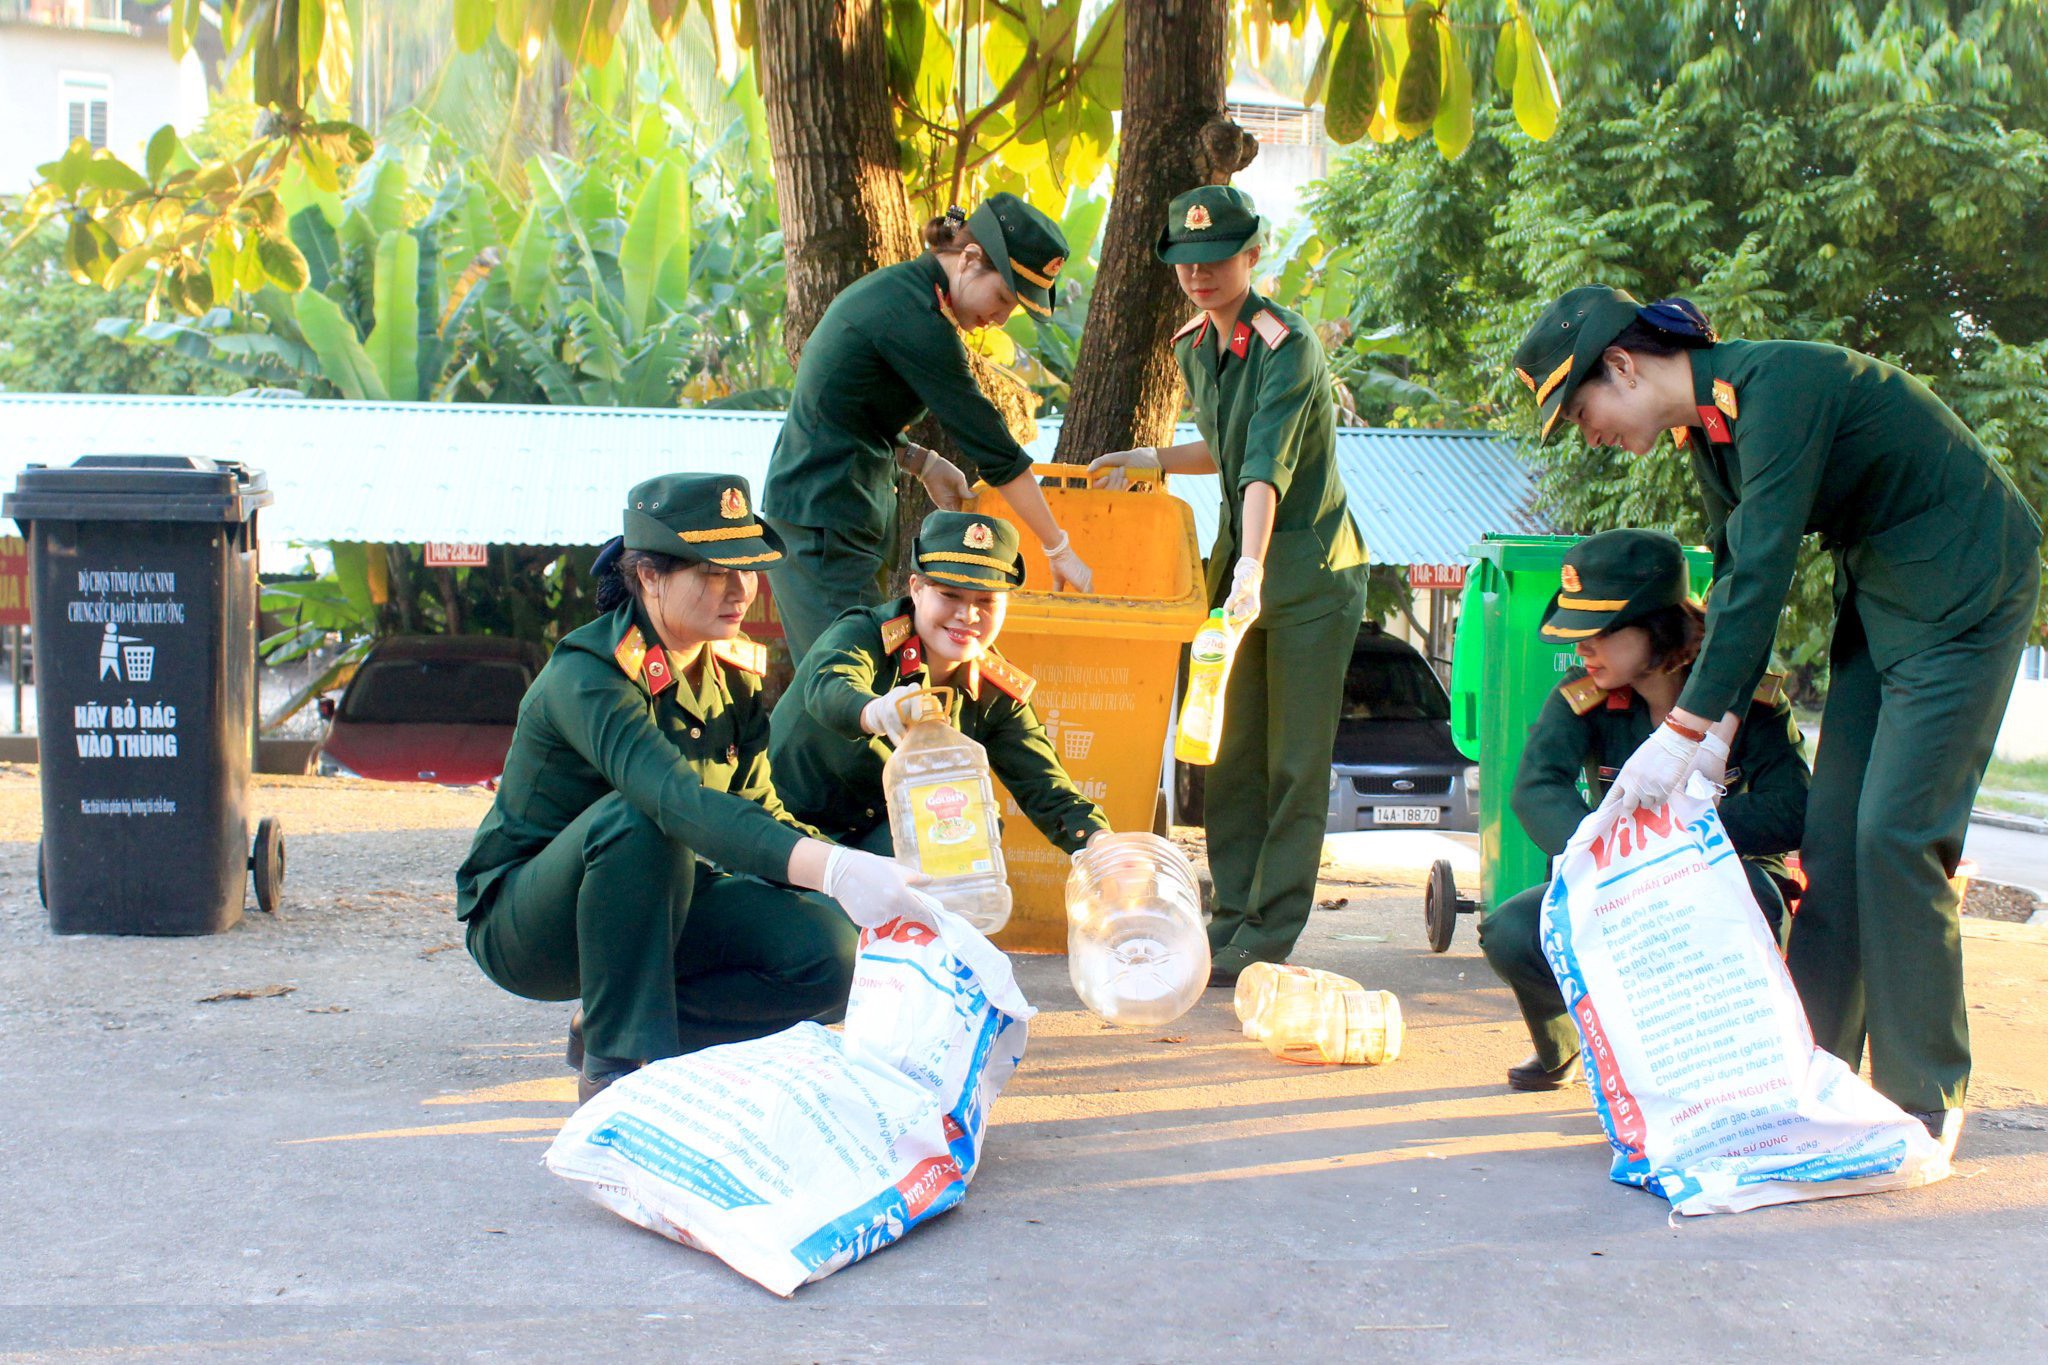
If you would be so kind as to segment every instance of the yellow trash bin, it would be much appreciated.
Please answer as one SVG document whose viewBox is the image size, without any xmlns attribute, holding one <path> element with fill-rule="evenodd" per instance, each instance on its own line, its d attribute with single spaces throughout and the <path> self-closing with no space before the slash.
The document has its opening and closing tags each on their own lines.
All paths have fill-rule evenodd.
<svg viewBox="0 0 2048 1365">
<path fill-rule="evenodd" d="M 1095 575 L 1092 594 L 1053 593 L 1050 568 L 1034 537 L 1025 536 L 1026 588 L 1012 594 L 998 649 L 1038 681 L 1033 703 L 1066 770 L 1081 791 L 1102 806 L 1115 830 L 1140 831 L 1152 829 L 1180 653 L 1206 616 L 1205 584 L 1191 510 L 1166 492 L 1110 492 L 1088 487 L 1082 465 L 1034 465 L 1033 473 L 1060 480 L 1042 490 L 1060 524 Z M 1044 840 L 1005 790 L 1003 847 L 1014 897 L 1013 917 L 995 942 L 1011 951 L 1064 952 L 1066 941 L 1064 896 L 1069 860 Z M 976 508 L 1008 517 L 1000 496 L 982 489 Z"/>
</svg>

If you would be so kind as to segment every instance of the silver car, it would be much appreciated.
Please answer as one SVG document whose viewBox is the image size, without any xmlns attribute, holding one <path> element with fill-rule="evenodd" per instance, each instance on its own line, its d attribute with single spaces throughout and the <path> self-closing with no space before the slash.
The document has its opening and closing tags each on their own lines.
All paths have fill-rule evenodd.
<svg viewBox="0 0 2048 1365">
<path fill-rule="evenodd" d="M 1371 623 L 1361 627 L 1346 680 L 1343 709 L 1333 753 L 1326 829 L 1330 832 L 1400 828 L 1477 831 L 1478 770 L 1452 743 L 1449 725 L 1449 698 L 1442 684 L 1417 650 Z"/>
</svg>

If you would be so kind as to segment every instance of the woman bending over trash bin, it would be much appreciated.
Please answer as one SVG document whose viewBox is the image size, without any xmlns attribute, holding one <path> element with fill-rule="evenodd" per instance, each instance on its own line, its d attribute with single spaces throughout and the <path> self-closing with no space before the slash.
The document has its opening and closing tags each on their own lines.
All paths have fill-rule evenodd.
<svg viewBox="0 0 2048 1365">
<path fill-rule="evenodd" d="M 1230 984 L 1251 962 L 1287 960 L 1312 907 L 1327 810 L 1328 780 L 1345 676 L 1365 605 L 1366 549 L 1350 514 L 1335 460 L 1334 405 L 1325 353 L 1305 319 L 1265 300 L 1251 288 L 1263 223 L 1248 195 L 1226 186 L 1204 186 L 1174 199 L 1154 253 L 1170 265 L 1198 313 L 1172 339 L 1202 439 L 1176 447 L 1115 452 L 1095 459 L 1089 469 L 1101 486 L 1122 487 L 1130 470 L 1221 474 L 1222 516 L 1207 572 L 1210 599 L 1243 634 L 1228 683 L 1221 748 L 1205 787 L 1208 852 L 1215 888 L 1212 984 Z"/>
<path fill-rule="evenodd" d="M 1830 650 L 1828 696 L 1807 813 L 1802 863 L 1809 885 L 1789 945 L 1788 964 L 1819 1045 L 1856 1067 L 1869 1040 L 1874 1088 L 1919 1118 L 1951 1148 L 1959 1131 L 1970 1063 L 1956 896 L 1949 883 L 2034 618 L 2041 577 L 2041 521 L 1978 439 L 1927 387 L 1896 367 L 1840 347 L 1792 341 L 1720 341 L 1694 306 L 1674 299 L 1645 308 L 1623 291 L 1585 285 L 1552 303 L 1516 351 L 1515 371 L 1536 395 L 1544 440 L 1571 421 L 1592 441 L 1648 456 L 1667 429 L 1677 435 L 1703 493 L 1716 570 L 1699 658 L 1676 704 L 1617 774 L 1623 808 L 1660 804 L 1698 763 L 1709 730 L 1725 731 L 1765 667 L 1805 533 L 1816 532 L 1835 559 L 1836 620 Z"/>
<path fill-rule="evenodd" d="M 802 663 L 772 719 L 770 749 L 775 786 L 792 813 L 842 842 L 887 857 L 893 850 L 883 785 L 883 767 L 906 728 L 897 704 L 927 687 L 950 687 L 955 694 L 950 724 L 987 747 L 990 764 L 1025 815 L 1054 846 L 1071 855 L 1108 826 L 1104 813 L 1070 781 L 1029 701 L 1036 682 L 995 651 L 1009 592 L 1023 583 L 1025 570 L 1017 531 L 1007 520 L 942 510 L 928 516 L 918 532 L 908 596 L 885 605 L 851 609 L 828 628 Z"/>
<path fill-rule="evenodd" d="M 756 520 L 744 478 L 672 474 L 634 487 L 624 513 L 624 533 L 599 553 L 601 617 L 564 637 L 524 700 L 498 792 L 456 879 L 470 953 L 493 982 L 527 999 L 582 1001 L 568 1044 L 583 1100 L 647 1061 L 779 1031 L 799 1021 L 837 1019 L 847 1000 L 857 935 L 854 927 L 924 914 L 914 874 L 887 859 L 825 842 L 782 810 L 768 777 L 768 720 L 759 690 L 764 651 L 738 633 L 761 567 L 781 555 L 775 534 Z"/>
<path fill-rule="evenodd" d="M 1571 548 L 1539 632 L 1545 640 L 1575 643 L 1583 665 L 1567 673 L 1532 725 L 1511 796 L 1512 809 L 1533 841 L 1554 859 L 1590 811 L 1578 785 L 1582 778 L 1596 801 L 1604 799 L 1622 763 L 1666 717 L 1688 680 L 1704 627 L 1704 610 L 1691 598 L 1687 560 L 1677 540 L 1663 532 L 1623 529 L 1594 535 Z M 1788 923 L 1787 902 L 1797 892 L 1783 856 L 1800 845 L 1809 781 L 1801 734 L 1775 675 L 1767 675 L 1755 691 L 1730 747 L 1710 736 L 1698 770 L 1726 791 L 1718 810 L 1758 904 L 1782 943 Z M 1580 1041 L 1539 940 L 1544 884 L 1510 897 L 1481 921 L 1481 945 L 1491 966 L 1516 995 L 1536 1052 L 1506 1074 L 1515 1090 L 1552 1090 L 1574 1083 Z"/>
<path fill-rule="evenodd" d="M 879 575 L 897 503 L 890 463 L 920 479 L 938 508 L 957 511 L 971 494 L 963 471 L 923 446 L 899 445 L 902 429 L 927 409 L 1046 548 L 1056 586 L 1088 591 L 1093 578 L 1058 525 L 1029 471 L 1030 459 L 973 377 L 959 330 L 1001 325 L 1020 305 L 1042 317 L 1050 314 L 1057 275 L 1070 251 L 1057 224 L 1013 195 L 998 192 L 967 216 L 956 207 L 924 228 L 927 251 L 913 260 L 879 269 L 850 286 L 831 303 L 803 347 L 788 413 L 765 476 L 763 512 L 787 545 L 787 557 L 768 571 L 793 662 L 798 664 L 823 629 L 849 608 L 881 602 Z"/>
</svg>

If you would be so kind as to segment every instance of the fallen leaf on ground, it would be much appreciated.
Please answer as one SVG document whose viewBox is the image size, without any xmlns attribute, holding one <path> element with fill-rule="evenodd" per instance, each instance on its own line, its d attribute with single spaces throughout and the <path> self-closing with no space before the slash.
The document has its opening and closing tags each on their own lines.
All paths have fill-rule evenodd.
<svg viewBox="0 0 2048 1365">
<path fill-rule="evenodd" d="M 295 992 L 295 986 L 273 984 L 265 987 L 228 990 L 200 998 L 197 1003 L 210 1003 L 280 997 Z"/>
<path fill-rule="evenodd" d="M 1171 1035 L 1157 1038 L 1153 1041 L 1160 1043 L 1167 1044 L 1174 1044 L 1183 1043 L 1187 1040 L 1185 1035 Z"/>
<path fill-rule="evenodd" d="M 336 1014 L 350 1012 L 349 1007 L 338 1005 L 330 1005 L 319 1007 L 309 1007 L 304 1011 L 310 1014 Z"/>
<path fill-rule="evenodd" d="M 1341 908 L 1349 903 L 1349 898 L 1340 896 L 1321 899 L 1317 903 L 1320 908 L 1329 909 Z"/>
<path fill-rule="evenodd" d="M 430 957 L 436 954 L 454 949 L 460 945 L 453 942 L 445 942 L 425 949 L 418 956 L 423 959 Z"/>
</svg>

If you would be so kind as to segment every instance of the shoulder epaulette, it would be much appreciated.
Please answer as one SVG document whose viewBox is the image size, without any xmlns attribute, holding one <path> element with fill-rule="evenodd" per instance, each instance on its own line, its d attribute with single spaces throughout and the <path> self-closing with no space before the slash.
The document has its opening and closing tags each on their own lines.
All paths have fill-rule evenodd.
<svg viewBox="0 0 2048 1365">
<path fill-rule="evenodd" d="M 1715 379 L 1712 384 L 1715 407 L 1732 421 L 1740 417 L 1736 391 L 1732 383 L 1724 379 Z"/>
<path fill-rule="evenodd" d="M 1608 694 L 1585 676 L 1559 684 L 1559 690 L 1575 714 L 1584 716 L 1604 703 Z"/>
<path fill-rule="evenodd" d="M 895 654 L 914 633 L 914 625 L 910 615 L 901 615 L 884 622 L 881 627 L 881 638 L 885 653 Z"/>
<path fill-rule="evenodd" d="M 1206 325 L 1208 318 L 1206 313 L 1198 313 L 1172 335 L 1169 342 L 1176 342 L 1199 331 Z"/>
<path fill-rule="evenodd" d="M 647 648 L 641 632 L 637 626 L 631 626 L 615 647 L 613 657 L 620 668 L 629 678 L 636 682 L 640 681 Z"/>
<path fill-rule="evenodd" d="M 766 674 L 768 651 L 765 646 L 744 636 L 740 636 L 730 640 L 713 641 L 711 647 L 713 655 L 722 662 L 752 674 L 759 675 Z"/>
<path fill-rule="evenodd" d="M 1767 671 L 1753 694 L 1753 702 L 1770 707 L 1775 707 L 1783 697 L 1785 674 Z"/>
<path fill-rule="evenodd" d="M 1020 703 L 1028 703 L 1036 687 L 1036 679 L 1000 656 L 991 654 L 979 661 L 979 676 Z"/>
<path fill-rule="evenodd" d="M 1291 327 L 1277 314 L 1270 309 L 1263 309 L 1251 319 L 1251 325 L 1271 351 L 1277 350 L 1292 333 Z"/>
</svg>

